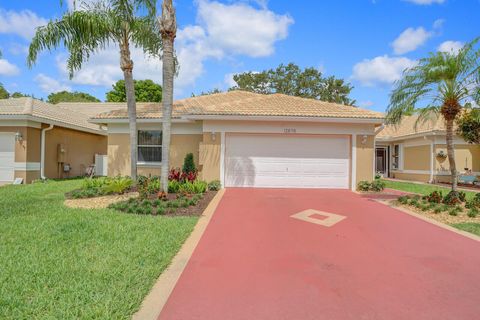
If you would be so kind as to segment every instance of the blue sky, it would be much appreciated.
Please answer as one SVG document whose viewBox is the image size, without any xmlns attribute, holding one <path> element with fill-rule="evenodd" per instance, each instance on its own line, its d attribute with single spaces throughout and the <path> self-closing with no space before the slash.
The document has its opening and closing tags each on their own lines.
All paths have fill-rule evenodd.
<svg viewBox="0 0 480 320">
<path fill-rule="evenodd" d="M 179 29 L 176 45 L 181 71 L 176 81 L 175 94 L 177 99 L 214 88 L 226 89 L 231 83 L 233 74 L 248 71 L 258 71 L 274 67 L 281 63 L 293 62 L 303 67 L 313 66 L 322 70 L 324 74 L 344 78 L 355 86 L 351 96 L 361 106 L 372 110 L 385 111 L 392 82 L 399 78 L 404 68 L 414 65 L 416 60 L 435 50 L 455 50 L 464 43 L 479 35 L 480 0 L 326 0 L 322 1 L 250 0 L 176 0 Z M 0 81 L 10 92 L 19 91 L 45 98 L 51 91 L 76 90 L 88 92 L 103 100 L 112 83 L 122 77 L 118 64 L 118 50 L 114 47 L 99 53 L 70 81 L 65 70 L 64 62 L 67 53 L 62 49 L 41 54 L 36 65 L 29 70 L 25 63 L 27 49 L 36 26 L 44 24 L 50 19 L 61 16 L 62 12 L 71 8 L 71 0 L 61 7 L 58 0 L 33 1 L 23 0 L 0 0 L 0 48 L 4 55 L 0 62 Z M 161 62 L 144 56 L 140 50 L 133 50 L 135 79 L 152 79 L 161 83 Z"/>
</svg>

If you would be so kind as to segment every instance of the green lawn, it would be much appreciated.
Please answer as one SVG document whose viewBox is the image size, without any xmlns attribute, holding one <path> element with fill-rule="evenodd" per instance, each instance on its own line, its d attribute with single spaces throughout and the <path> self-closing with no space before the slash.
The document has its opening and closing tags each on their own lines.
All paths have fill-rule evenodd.
<svg viewBox="0 0 480 320">
<path fill-rule="evenodd" d="M 424 195 L 427 195 L 434 191 L 438 190 L 442 191 L 445 196 L 449 192 L 450 188 L 441 186 L 413 183 L 388 180 L 384 180 L 386 184 L 386 188 L 389 188 L 409 192 L 416 193 Z M 466 191 L 467 199 L 471 199 L 477 193 L 472 191 Z"/>
<path fill-rule="evenodd" d="M 451 225 L 461 230 L 463 230 L 477 235 L 480 236 L 480 223 L 460 223 Z"/>
<path fill-rule="evenodd" d="M 197 222 L 197 217 L 163 217 L 141 216 L 119 213 L 110 209 L 98 210 L 70 209 L 63 206 L 64 193 L 79 187 L 81 180 L 68 180 L 21 186 L 0 187 L 0 319 L 128 319 L 135 312 L 159 275 L 168 265 Z"/>
</svg>

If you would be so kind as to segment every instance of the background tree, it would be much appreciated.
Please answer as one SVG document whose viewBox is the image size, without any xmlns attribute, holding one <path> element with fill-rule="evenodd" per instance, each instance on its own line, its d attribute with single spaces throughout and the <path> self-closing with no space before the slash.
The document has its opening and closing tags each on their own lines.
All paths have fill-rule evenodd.
<svg viewBox="0 0 480 320">
<path fill-rule="evenodd" d="M 31 95 L 19 92 L 15 92 L 11 94 L 11 97 L 14 98 L 31 97 L 33 96 Z"/>
<path fill-rule="evenodd" d="M 404 71 L 403 78 L 397 82 L 391 94 L 390 101 L 387 111 L 387 123 L 399 123 L 405 114 L 413 111 L 418 114 L 418 121 L 427 121 L 433 117 L 441 116 L 445 122 L 446 128 L 446 139 L 447 151 L 451 174 L 453 195 L 458 198 L 457 185 L 457 172 L 455 160 L 455 151 L 453 142 L 454 134 L 454 122 L 462 113 L 471 101 L 480 102 L 480 50 L 476 49 L 477 39 L 466 45 L 456 54 L 452 52 L 440 52 L 432 53 L 426 58 L 420 59 L 417 65 Z"/>
<path fill-rule="evenodd" d="M 474 144 L 480 144 L 480 109 L 476 108 L 470 110 L 463 113 L 461 117 L 458 118 L 457 123 L 458 128 L 457 129 L 457 134 L 463 137 L 463 139 L 469 143 Z"/>
<path fill-rule="evenodd" d="M 52 93 L 48 95 L 47 100 L 48 103 L 56 104 L 62 102 L 100 102 L 100 100 L 93 96 L 87 93 L 75 91 L 76 92 L 61 91 L 60 92 Z"/>
<path fill-rule="evenodd" d="M 9 92 L 5 89 L 3 85 L 0 82 L 0 99 L 8 99 L 10 96 Z"/>
<path fill-rule="evenodd" d="M 202 91 L 201 93 L 196 95 L 197 94 L 192 93 L 191 96 L 192 97 L 207 95 L 220 93 L 224 92 L 222 90 L 218 88 L 216 88 L 206 91 Z"/>
<path fill-rule="evenodd" d="M 139 102 L 161 102 L 162 98 L 162 88 L 160 84 L 155 83 L 151 80 L 134 80 L 134 86 L 136 101 Z M 106 102 L 126 102 L 126 97 L 125 80 L 119 80 L 112 86 L 112 90 L 106 93 Z"/>
<path fill-rule="evenodd" d="M 135 181 L 137 177 L 137 146 L 136 107 L 133 78 L 133 62 L 131 58 L 130 45 L 135 45 L 151 55 L 157 55 L 161 47 L 161 41 L 155 21 L 156 9 L 156 0 L 106 0 L 92 3 L 85 1 L 77 1 L 76 6 L 82 9 L 66 12 L 60 19 L 52 20 L 45 26 L 39 27 L 30 45 L 27 61 L 29 66 L 33 65 L 37 59 L 38 53 L 43 50 L 51 50 L 61 45 L 65 46 L 69 53 L 67 67 L 72 78 L 74 72 L 80 69 L 85 62 L 89 60 L 90 56 L 112 44 L 118 45 L 120 53 L 120 67 L 123 73 L 126 87 L 127 105 L 129 120 L 131 176 Z M 138 15 L 145 12 L 145 16 Z"/>
<path fill-rule="evenodd" d="M 171 0 L 163 0 L 162 7 L 162 14 L 159 20 L 159 24 L 163 45 L 163 64 L 162 68 L 163 80 L 163 88 L 164 92 L 162 114 L 162 156 L 161 179 L 161 188 L 163 192 L 168 192 L 168 175 L 170 163 L 169 158 L 171 134 L 171 122 L 173 99 L 173 91 L 175 71 L 174 42 L 177 30 L 176 19 L 176 14 Z"/>
<path fill-rule="evenodd" d="M 356 102 L 348 97 L 353 87 L 342 79 L 338 79 L 333 76 L 325 78 L 319 70 L 313 67 L 302 69 L 296 64 L 290 63 L 287 65 L 282 64 L 275 69 L 264 70 L 258 73 L 254 72 L 250 72 L 234 75 L 233 79 L 238 84 L 230 89 L 240 89 L 263 94 L 280 93 L 288 95 L 314 99 L 348 105 L 352 105 Z"/>
</svg>

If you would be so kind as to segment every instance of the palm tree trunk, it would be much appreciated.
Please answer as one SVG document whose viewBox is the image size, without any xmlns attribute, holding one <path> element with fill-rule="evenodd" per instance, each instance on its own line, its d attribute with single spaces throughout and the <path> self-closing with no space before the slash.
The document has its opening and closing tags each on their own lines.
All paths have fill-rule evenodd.
<svg viewBox="0 0 480 320">
<path fill-rule="evenodd" d="M 447 152 L 451 174 L 452 186 L 452 191 L 457 191 L 457 187 L 458 181 L 455 158 L 455 152 L 453 139 L 454 135 L 454 120 L 452 119 L 450 120 L 446 120 L 446 136 Z"/>
<path fill-rule="evenodd" d="M 173 99 L 173 91 L 175 70 L 174 53 L 174 40 L 176 36 L 176 24 L 175 11 L 172 4 L 172 0 L 164 0 L 162 6 L 162 15 L 159 22 L 163 43 L 163 95 L 162 102 L 163 106 L 162 119 L 162 156 L 161 179 L 161 188 L 163 192 L 168 192 L 168 175 L 170 167 L 169 159 L 171 135 L 171 122 Z"/>
<path fill-rule="evenodd" d="M 130 149 L 130 175 L 133 181 L 137 181 L 137 142 L 136 109 L 136 103 L 133 76 L 133 62 L 131 59 L 128 40 L 120 43 L 120 52 L 121 68 L 123 72 L 125 82 L 127 106 L 129 121 Z"/>
</svg>

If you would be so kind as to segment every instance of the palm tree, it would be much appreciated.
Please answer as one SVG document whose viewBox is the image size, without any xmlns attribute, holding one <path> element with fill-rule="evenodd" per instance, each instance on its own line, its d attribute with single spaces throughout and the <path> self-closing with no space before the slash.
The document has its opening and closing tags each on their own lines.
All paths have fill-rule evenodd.
<svg viewBox="0 0 480 320">
<path fill-rule="evenodd" d="M 172 4 L 172 0 L 164 0 L 162 4 L 162 14 L 159 20 L 160 31 L 163 44 L 163 98 L 162 127 L 162 156 L 161 179 L 161 188 L 163 192 L 168 192 L 169 153 L 171 136 L 171 121 L 173 98 L 173 85 L 175 72 L 174 41 L 177 29 L 175 11 Z"/>
<path fill-rule="evenodd" d="M 476 46 L 480 38 L 478 38 L 463 47 L 458 53 L 450 52 L 442 52 L 432 53 L 426 58 L 420 59 L 417 65 L 404 71 L 403 78 L 396 83 L 390 98 L 390 104 L 387 110 L 387 123 L 395 124 L 400 122 L 404 115 L 414 113 L 418 114 L 418 121 L 424 122 L 440 115 L 445 122 L 447 151 L 450 167 L 453 192 L 457 192 L 457 172 L 455 160 L 455 151 L 453 142 L 454 134 L 454 124 L 457 119 L 472 102 L 480 103 L 480 51 Z"/>
<path fill-rule="evenodd" d="M 70 53 L 67 62 L 70 78 L 94 54 L 112 44 L 118 45 L 120 53 L 120 67 L 123 73 L 126 89 L 128 115 L 129 119 L 131 174 L 132 179 L 137 180 L 137 140 L 136 117 L 136 106 L 133 77 L 132 73 L 134 64 L 131 58 L 130 45 L 132 44 L 143 49 L 145 53 L 152 55 L 158 55 L 161 48 L 161 39 L 158 33 L 158 28 L 155 22 L 156 6 L 156 0 L 100 0 L 93 3 L 81 2 L 80 6 L 83 10 L 67 12 L 59 19 L 50 21 L 47 25 L 38 28 L 29 48 L 29 54 L 26 60 L 30 68 L 36 61 L 38 53 L 43 50 L 51 50 L 63 44 Z M 146 9 L 147 15 L 138 17 L 137 12 Z"/>
</svg>

